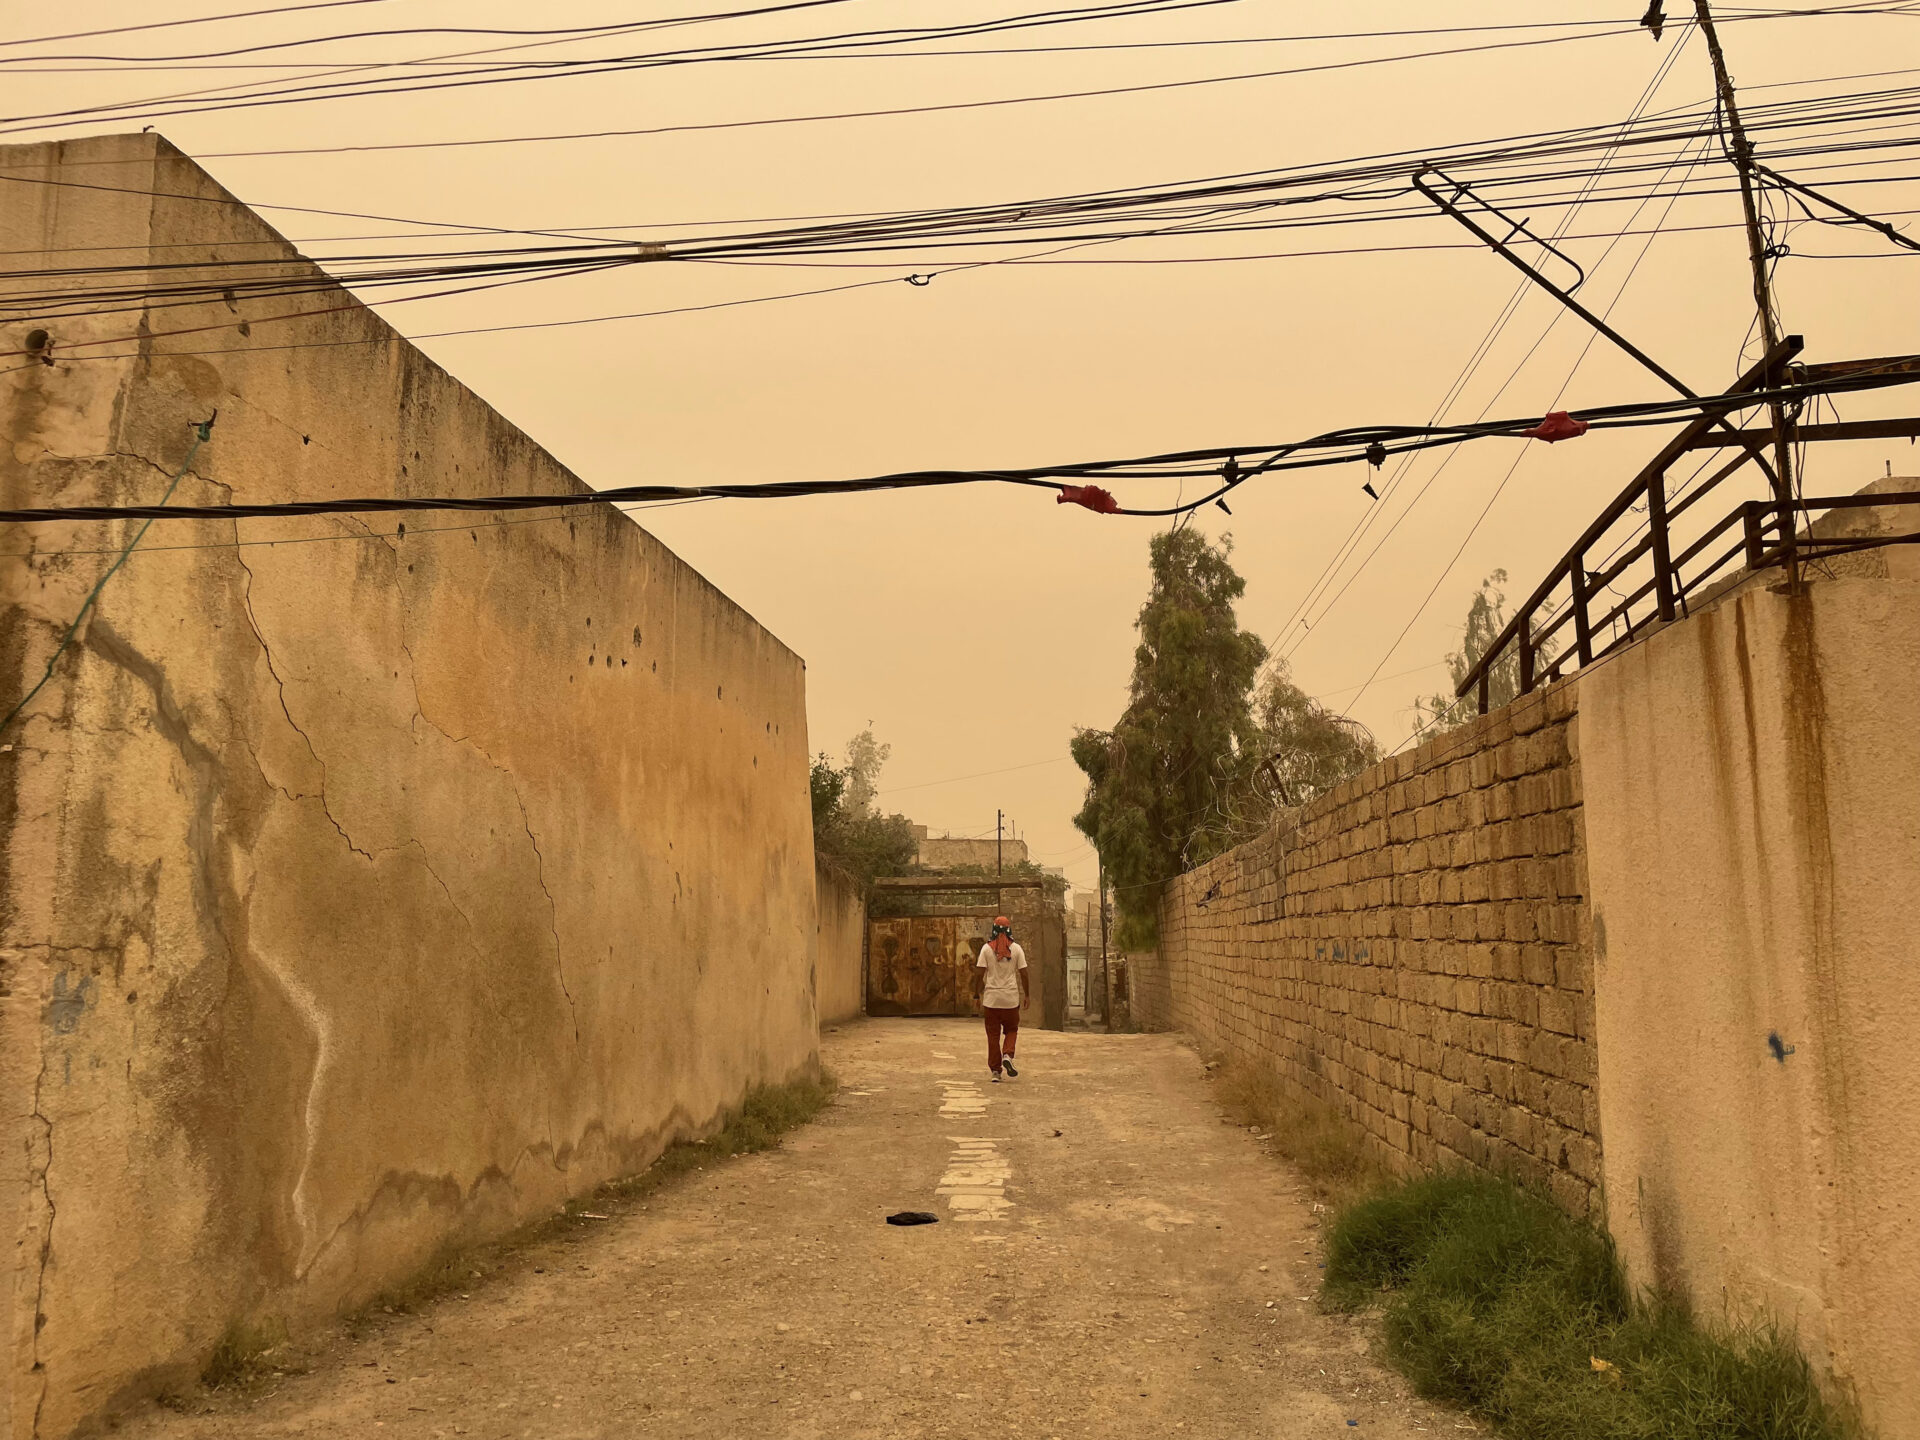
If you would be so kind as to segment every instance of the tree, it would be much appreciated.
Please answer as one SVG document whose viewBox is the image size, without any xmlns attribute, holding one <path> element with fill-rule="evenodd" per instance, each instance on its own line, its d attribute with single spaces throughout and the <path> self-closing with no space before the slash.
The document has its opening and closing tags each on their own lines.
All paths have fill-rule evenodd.
<svg viewBox="0 0 1920 1440">
<path fill-rule="evenodd" d="M 1295 685 L 1285 660 L 1276 663 L 1259 698 L 1257 712 L 1267 754 L 1255 772 L 1254 819 L 1263 824 L 1273 804 L 1291 807 L 1304 805 L 1380 759 L 1379 745 L 1365 726 L 1333 712 Z M 1263 796 L 1268 802 L 1264 809 L 1256 803 Z"/>
<path fill-rule="evenodd" d="M 1158 897 L 1165 880 L 1237 843 L 1233 800 L 1248 789 L 1251 772 L 1265 754 L 1248 693 L 1267 652 L 1259 637 L 1239 631 L 1234 608 L 1246 585 L 1230 564 L 1231 538 L 1213 544 L 1192 528 L 1181 527 L 1154 537 L 1150 545 L 1151 591 L 1136 620 L 1139 633 L 1128 705 L 1112 731 L 1081 730 L 1072 740 L 1072 756 L 1088 778 L 1087 799 L 1074 824 L 1095 843 L 1114 888 L 1119 918 L 1117 938 L 1122 948 L 1144 948 L 1156 942 Z"/>
<path fill-rule="evenodd" d="M 903 814 L 881 815 L 874 803 L 878 774 L 890 754 L 890 746 L 876 742 L 870 728 L 851 738 L 847 745 L 847 764 L 839 766 L 824 752 L 814 758 L 809 775 L 816 853 L 843 867 L 868 886 L 876 876 L 906 873 L 913 865 L 919 849 L 911 822 Z"/>
<path fill-rule="evenodd" d="M 846 771 L 845 805 L 851 813 L 864 814 L 873 811 L 879 773 L 891 755 L 891 745 L 877 742 L 870 727 L 850 738 L 846 747 L 847 764 Z"/>
<path fill-rule="evenodd" d="M 849 780 L 847 772 L 834 766 L 830 756 L 823 752 L 814 758 L 810 772 L 810 786 L 813 824 L 816 834 L 816 844 L 823 828 L 841 809 Z"/>
<path fill-rule="evenodd" d="M 1509 580 L 1505 569 L 1496 569 L 1482 581 L 1470 603 L 1464 627 L 1461 648 L 1445 657 L 1452 679 L 1452 690 L 1457 690 L 1509 623 L 1502 586 Z M 1462 696 L 1437 694 L 1416 702 L 1420 730 L 1436 733 L 1463 725 L 1479 714 L 1477 692 Z M 1518 646 L 1509 646 L 1488 671 L 1488 711 L 1510 704 L 1521 693 Z M 1541 642 L 1536 651 L 1536 665 L 1540 668 L 1552 662 L 1558 646 L 1550 640 Z"/>
</svg>

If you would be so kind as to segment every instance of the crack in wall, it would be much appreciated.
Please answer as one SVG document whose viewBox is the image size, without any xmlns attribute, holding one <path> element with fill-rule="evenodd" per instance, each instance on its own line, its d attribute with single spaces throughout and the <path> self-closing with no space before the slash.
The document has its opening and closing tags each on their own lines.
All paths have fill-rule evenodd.
<svg viewBox="0 0 1920 1440">
<path fill-rule="evenodd" d="M 319 793 L 312 797 L 297 795 L 267 777 L 256 752 L 253 759 L 264 780 L 289 799 L 316 798 L 324 816 L 353 853 L 373 862 L 379 853 L 361 846 L 352 838 L 332 812 L 326 796 L 327 764 L 319 754 L 309 734 L 292 716 L 286 697 L 286 683 L 275 662 L 272 651 L 254 612 L 251 595 L 255 574 L 244 557 L 236 552 L 236 560 L 246 577 L 241 607 L 275 685 L 275 696 L 281 713 L 287 724 L 305 745 L 321 775 Z"/>
<path fill-rule="evenodd" d="M 564 949 L 558 926 L 558 901 L 545 881 L 543 853 L 531 825 L 530 814 L 516 776 L 469 736 L 454 736 L 424 712 L 418 683 L 419 667 L 404 632 L 406 609 L 403 591 L 401 646 L 408 658 L 408 676 L 413 692 L 416 717 L 451 743 L 468 747 L 503 777 L 520 813 L 535 861 L 535 879 L 548 903 L 558 983 L 569 1008 L 570 1021 L 576 1046 L 580 1040 L 577 1008 L 565 975 Z"/>
<path fill-rule="evenodd" d="M 37 1264 L 32 1332 L 30 1373 L 39 1377 L 39 1392 L 35 1399 L 28 1440 L 37 1440 L 41 1433 L 41 1416 L 51 1387 L 45 1376 L 45 1363 L 40 1356 L 40 1334 L 45 1321 L 45 1293 L 47 1273 L 52 1261 L 54 1232 L 57 1210 L 51 1191 L 50 1175 L 54 1154 L 52 1121 L 41 1110 L 41 1096 L 48 1064 L 46 1044 L 43 1035 L 41 1062 L 35 1081 L 32 1116 L 41 1126 L 44 1158 L 38 1169 L 37 1179 L 46 1210 Z"/>
<path fill-rule="evenodd" d="M 291 729 L 302 739 L 322 775 L 321 800 L 324 808 L 326 767 L 305 730 L 293 718 L 286 700 L 285 681 L 274 662 L 272 652 L 254 612 L 251 594 L 255 576 L 245 557 L 236 553 L 236 561 L 247 578 L 242 597 L 242 611 L 259 646 L 262 657 L 275 683 L 275 694 L 282 715 Z"/>
<path fill-rule="evenodd" d="M 335 1058 L 330 1019 L 316 994 L 263 957 L 256 957 L 303 1019 L 315 1039 L 316 1059 L 303 1107 L 307 1136 L 291 1199 L 302 1231 L 302 1249 L 294 1274 L 303 1278 L 320 1262 L 343 1228 L 361 1216 L 358 1211 L 321 1235 L 321 1222 L 307 1194 L 320 1131 L 319 1098 Z M 252 588 L 258 576 L 242 554 L 235 557 L 246 577 L 242 609 L 273 682 L 280 711 L 289 728 L 301 738 L 321 775 L 318 795 L 297 794 L 268 777 L 257 753 L 251 756 L 265 783 L 291 802 L 312 801 L 352 853 L 372 863 L 399 850 L 417 850 L 421 864 L 466 927 L 470 946 L 477 946 L 477 927 L 433 862 L 432 852 L 420 838 L 411 836 L 397 844 L 370 848 L 357 842 L 332 811 L 326 792 L 330 771 L 307 730 L 292 716 L 284 678 L 252 603 Z M 578 1022 L 561 959 L 556 904 L 544 881 L 544 862 L 514 775 L 466 737 L 454 737 L 425 714 L 420 699 L 417 662 L 404 633 L 398 640 L 407 657 L 416 718 L 455 745 L 466 746 L 503 777 L 520 810 L 534 855 L 536 879 L 548 900 L 560 985 L 569 1005 L 576 1046 L 579 1042 Z M 549 1127 L 547 1151 L 557 1155 L 557 1141 Z M 388 545 L 385 537 L 368 535 Z"/>
<path fill-rule="evenodd" d="M 544 856 L 532 829 L 526 806 L 515 786 L 514 794 L 522 814 L 523 822 L 535 859 L 535 877 L 549 904 L 551 924 L 555 948 L 556 971 L 561 990 L 568 1003 L 576 1047 L 580 1042 L 577 1010 L 566 979 L 561 939 L 559 931 L 557 902 L 544 878 Z"/>
</svg>

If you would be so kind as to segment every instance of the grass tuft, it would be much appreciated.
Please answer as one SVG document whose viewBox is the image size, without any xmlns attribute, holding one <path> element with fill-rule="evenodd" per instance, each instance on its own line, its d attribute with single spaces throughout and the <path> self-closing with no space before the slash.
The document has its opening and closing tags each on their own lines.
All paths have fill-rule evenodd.
<svg viewBox="0 0 1920 1440">
<path fill-rule="evenodd" d="M 1366 1149 L 1363 1133 L 1331 1107 L 1295 1096 L 1272 1071 L 1236 1056 L 1210 1062 L 1216 1102 L 1237 1122 L 1269 1132 L 1274 1149 L 1302 1173 L 1322 1197 L 1340 1202 L 1377 1189 L 1388 1177 Z"/>
<path fill-rule="evenodd" d="M 824 1068 L 815 1076 L 804 1076 L 784 1084 L 755 1086 L 727 1117 L 719 1130 L 703 1140 L 677 1142 L 640 1173 L 603 1184 L 591 1193 L 570 1200 L 555 1214 L 486 1244 L 449 1247 L 401 1284 L 382 1293 L 349 1322 L 350 1327 L 372 1320 L 375 1314 L 408 1314 L 450 1293 L 466 1293 L 509 1266 L 520 1253 L 539 1243 L 584 1240 L 606 1217 L 693 1171 L 726 1158 L 769 1150 L 788 1132 L 813 1119 L 832 1102 L 838 1080 Z"/>
<path fill-rule="evenodd" d="M 1854 1428 L 1824 1397 L 1791 1337 L 1767 1327 L 1707 1329 L 1671 1299 L 1632 1297 L 1611 1240 L 1600 1228 L 1567 1215 L 1548 1199 L 1505 1178 L 1454 1170 L 1407 1180 L 1344 1207 L 1329 1230 L 1324 1299 L 1338 1309 L 1383 1304 L 1387 1353 L 1423 1396 L 1464 1407 L 1518 1440 L 1848 1440 Z"/>
<path fill-rule="evenodd" d="M 270 1357 L 287 1343 L 288 1335 L 285 1322 L 276 1319 L 257 1322 L 233 1321 L 201 1370 L 201 1381 L 208 1388 L 220 1388 L 250 1384 L 264 1372 Z"/>
<path fill-rule="evenodd" d="M 785 1134 L 814 1118 L 832 1102 L 838 1084 L 831 1072 L 825 1071 L 784 1084 L 755 1087 L 709 1138 L 671 1145 L 646 1171 L 605 1184 L 588 1195 L 571 1200 L 555 1214 L 482 1245 L 450 1246 L 402 1283 L 384 1292 L 343 1322 L 349 1335 L 363 1332 L 386 1315 L 411 1313 L 451 1293 L 466 1294 L 509 1268 L 536 1246 L 585 1241 L 605 1219 L 695 1170 L 731 1157 L 773 1149 Z M 200 1381 L 208 1388 L 249 1390 L 273 1376 L 302 1369 L 289 1355 L 286 1324 L 277 1320 L 259 1323 L 233 1321 L 203 1367 Z M 180 1406 L 191 1403 L 185 1395 L 163 1396 L 163 1402 Z"/>
</svg>

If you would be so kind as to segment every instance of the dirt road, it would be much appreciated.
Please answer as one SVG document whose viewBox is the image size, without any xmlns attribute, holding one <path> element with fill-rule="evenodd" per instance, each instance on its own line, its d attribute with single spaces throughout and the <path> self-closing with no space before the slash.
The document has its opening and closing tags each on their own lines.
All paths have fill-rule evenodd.
<svg viewBox="0 0 1920 1440">
<path fill-rule="evenodd" d="M 534 1246 L 487 1286 L 323 1347 L 310 1372 L 136 1416 L 121 1431 L 144 1440 L 379 1434 L 396 1437 L 775 1437 L 779 1440 L 901 1440 L 945 1436 L 1119 1440 L 1123 1437 L 1402 1437 L 1475 1428 L 1417 1401 L 1370 1357 L 1367 1326 L 1316 1310 L 1318 1223 L 1306 1190 L 1244 1130 L 1221 1122 L 1196 1057 L 1170 1037 L 1023 1032 L 1020 1079 L 989 1085 L 975 1022 L 872 1020 L 826 1036 L 825 1057 L 843 1081 L 837 1104 L 777 1150 L 692 1174 L 577 1242 Z M 883 1217 L 904 1208 L 937 1212 L 937 1225 L 890 1228 Z"/>
</svg>

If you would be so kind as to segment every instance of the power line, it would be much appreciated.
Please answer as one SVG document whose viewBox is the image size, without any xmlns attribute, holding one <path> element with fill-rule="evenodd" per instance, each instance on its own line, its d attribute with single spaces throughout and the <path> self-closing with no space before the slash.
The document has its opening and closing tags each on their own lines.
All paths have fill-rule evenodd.
<svg viewBox="0 0 1920 1440">
<path fill-rule="evenodd" d="M 1344 544 L 1288 620 L 1279 637 L 1281 664 L 1297 652 L 1311 631 L 1311 624 L 1323 620 L 1437 481 L 1457 451 L 1452 451 L 1396 518 L 1336 593 L 1321 606 L 1319 615 L 1310 623 L 1303 619 L 1374 522 L 1385 515 L 1415 458 L 1410 454 L 1398 466 L 1376 503 L 1368 508 Z M 1620 152 L 1620 144 L 1653 100 L 1691 38 L 1693 31 L 1691 25 L 1667 53 L 1615 134 L 1615 143 L 1603 153 L 1598 166 L 1555 231 L 1554 241 L 1563 241 L 1581 202 L 1590 197 L 1603 171 Z M 1434 420 L 1461 395 L 1531 290 L 1531 281 L 1521 279 L 1503 311 L 1436 410 Z M 1478 413 L 1483 419 L 1544 341 L 1564 312 L 1557 312 L 1548 326 Z M 1302 623 L 1298 635 L 1293 629 L 1296 619 Z"/>
<path fill-rule="evenodd" d="M 228 14 L 152 22 L 47 36 L 0 40 L 0 49 L 86 38 L 91 38 L 212 23 L 313 10 L 332 9 L 374 3 L 383 3 L 383 0 L 315 0 L 311 3 L 272 7 Z"/>
<path fill-rule="evenodd" d="M 747 58 L 899 58 L 989 56 L 1230 47 L 1565 29 L 1589 29 L 1620 24 L 1615 20 L 1576 20 L 1355 31 L 1302 33 L 1274 36 L 1234 36 L 1185 40 L 1131 41 L 970 49 L 824 52 L 793 55 L 774 54 Z M 30 56 L 0 64 L 83 61 L 102 62 L 101 70 L 109 74 L 108 64 L 135 70 L 178 68 L 216 68 L 196 65 L 175 66 L 172 62 L 211 59 L 376 35 L 429 33 L 552 34 L 557 31 L 464 30 L 455 32 L 444 29 L 416 30 L 379 31 L 244 47 L 225 51 L 163 56 L 120 56 L 74 55 Z M 393 60 L 362 62 L 371 67 L 459 63 L 455 61 Z M 273 68 L 262 63 L 219 68 L 254 69 Z M 311 68 L 314 62 L 281 62 L 291 68 Z M 23 73 L 64 73 L 34 69 Z M 622 30 L 626 26 L 590 27 Z M 552 62 L 502 62 L 540 64 Z"/>
<path fill-rule="evenodd" d="M 1033 762 L 938 780 L 891 787 L 876 791 L 875 795 L 886 795 L 956 783 L 1070 762 L 1071 755 Z"/>
<path fill-rule="evenodd" d="M 1218 501 L 1257 475 L 1363 462 L 1370 448 L 1383 445 L 1390 453 L 1495 438 L 1522 438 L 1545 419 L 1541 416 L 1464 426 L 1354 426 L 1301 441 L 1188 450 L 1143 457 L 1002 470 L 922 470 L 846 480 L 691 486 L 647 485 L 555 495 L 401 496 L 199 506 L 72 506 L 0 510 L 0 523 L 130 519 L 234 519 L 312 515 L 449 510 L 481 512 L 681 499 L 782 499 L 983 484 L 1005 484 L 1054 491 L 1059 502 L 1074 498 L 1075 482 L 1212 477 L 1220 482 L 1205 494 L 1172 507 L 1097 506 L 1104 513 L 1148 517 L 1185 514 Z M 1915 382 L 1915 376 L 1896 371 L 1860 373 L 1755 391 L 1585 408 L 1571 413 L 1592 428 L 1631 428 L 1667 424 L 1682 416 L 1729 413 L 1825 395 Z M 1264 454 L 1269 457 L 1244 467 L 1240 460 Z"/>
<path fill-rule="evenodd" d="M 1298 166 L 1185 182 L 1190 186 L 1228 186 L 1235 182 L 1294 185 L 1351 184 L 1404 175 L 1424 164 L 1439 164 L 1451 171 L 1504 164 L 1523 159 L 1571 155 L 1601 144 L 1611 150 L 1623 143 L 1615 125 L 1540 132 L 1447 147 L 1385 152 L 1317 165 Z M 1834 106 L 1852 106 L 1864 118 L 1911 118 L 1920 99 L 1920 86 L 1786 101 L 1754 108 L 1750 124 L 1757 131 L 1846 116 L 1829 114 Z M 523 230 L 252 201 L 251 208 L 504 234 L 580 237 L 580 231 L 640 228 L 595 226 Z M 1671 112 L 1654 118 L 1644 132 L 1637 126 L 1625 142 L 1640 146 L 1690 142 L 1709 130 L 1714 120 L 1709 107 L 1681 113 Z M 103 185 L 97 188 L 219 204 L 241 204 L 232 198 Z M 1158 186 L 1024 202 L 1029 205 L 1121 197 L 1133 193 L 1152 193 Z M 790 217 L 798 220 L 879 219 L 892 211 L 867 215 Z M 975 206 L 921 214 L 965 213 L 992 208 Z M 1892 110 L 1861 109 L 1892 101 L 1902 102 Z M 218 152 L 206 158 L 227 158 L 241 152 Z M 102 160 L 78 164 L 126 163 Z M 672 228 L 657 222 L 651 229 Z M 78 187 L 86 182 L 60 182 Z"/>
<path fill-rule="evenodd" d="M 1089 53 L 1214 48 L 1560 29 L 1589 29 L 1621 23 L 1613 20 L 1572 20 L 1289 34 L 1274 36 L 1232 36 L 1182 40 L 1136 41 L 947 49 L 815 51 L 750 53 L 740 59 L 905 59 Z M 524 30 L 440 27 L 349 33 L 211 52 L 165 56 L 114 56 L 80 55 L 26 56 L 0 64 L 35 65 L 24 74 L 71 73 L 111 73 L 181 69 L 310 69 L 315 61 L 261 62 L 220 65 L 181 63 L 378 36 L 422 34 L 573 35 L 585 37 L 606 31 L 623 31 L 641 27 L 622 24 L 559 30 Z M 1917 13 L 1911 6 L 1893 5 L 1854 10 L 1772 12 L 1747 18 L 1798 18 L 1844 14 L 1913 16 Z M 399 68 L 462 63 L 457 59 L 403 59 L 354 62 L 353 68 Z M 498 67 L 591 64 L 593 59 L 558 61 L 501 61 Z M 84 69 L 40 68 L 51 62 L 97 62 Z"/>
<path fill-rule="evenodd" d="M 353 541 L 407 540 L 426 535 L 474 533 L 482 526 L 473 524 L 407 527 L 404 522 L 395 530 L 341 531 L 327 534 L 142 546 L 140 554 L 288 546 Z M 31 559 L 120 553 L 119 547 L 43 549 L 0 553 L 0 558 Z M 488 519 L 484 528 L 498 528 L 551 523 L 568 517 L 565 511 L 554 515 Z M 707 502 L 698 498 L 643 504 L 612 504 L 623 514 L 631 515 Z"/>
<path fill-rule="evenodd" d="M 1436 578 L 1430 590 L 1375 667 L 1375 675 L 1384 666 L 1426 610 L 1526 457 L 1527 451 L 1521 450 L 1466 532 L 1452 557 Z M 1657 238 L 1659 229 L 1657 224 L 1654 235 L 1648 237 L 1602 316 L 1603 320 L 1609 318 L 1622 299 Z M 1555 407 L 1588 357 L 1599 337 L 1597 331 L 1589 335 L 1554 400 Z M 1374 681 L 1370 676 L 1367 683 L 1348 705 L 1348 713 Z M 1566 312 L 1556 313 L 1556 320 Z M 1667 212 L 1673 208 L 1670 200 Z"/>
<path fill-rule="evenodd" d="M 1 64 L 48 60 L 85 60 L 118 61 L 141 69 L 155 63 L 231 57 L 361 39 L 455 34 L 484 36 L 596 38 L 612 34 L 744 18 L 845 3 L 849 0 L 803 0 L 791 3 L 699 16 L 616 22 L 602 25 L 535 28 L 460 26 L 416 26 L 335 33 L 234 47 L 222 50 L 146 56 L 26 56 Z M 206 23 L 211 19 L 246 18 L 245 15 L 170 22 L 174 25 Z M 10 46 L 44 43 L 48 40 L 81 37 L 43 37 L 41 41 L 8 41 Z M 375 0 L 334 0 L 334 4 L 365 4 Z M 370 64 L 380 66 L 418 62 L 382 60 Z M 289 11 L 330 6 L 314 5 L 286 7 Z M 301 62 L 301 68 L 311 68 L 315 61 Z M 157 26 L 141 26 L 128 29 L 162 28 Z M 285 12 L 245 12 L 249 15 Z M 104 35 L 122 32 L 89 32 Z"/>
<path fill-rule="evenodd" d="M 1309 67 L 1083 91 L 889 109 L 569 134 L 423 142 L 393 142 L 376 145 L 225 152 L 209 158 L 293 154 L 342 153 L 635 136 L 929 113 L 1159 91 L 1361 67 L 1407 60 L 1639 34 L 1638 24 L 1607 31 L 1481 45 Z M 139 109 L 178 96 L 12 118 L 18 123 L 0 133 L 16 133 L 22 129 L 62 128 L 109 116 L 121 119 L 155 119 L 177 114 L 202 113 L 378 94 L 391 94 L 619 71 L 665 64 L 692 63 L 668 56 L 642 56 L 592 62 L 535 75 L 519 74 L 462 79 L 436 78 L 399 83 L 371 78 L 350 88 L 319 87 L 324 93 L 304 94 L 288 89 L 170 109 Z M 1909 7 L 1894 5 L 1751 13 L 1729 17 L 1728 22 L 1811 18 L 1847 14 L 1906 14 Z M 1237 2 L 1233 0 L 1122 0 L 1122 4 L 1102 8 L 1132 14 L 1158 14 L 1165 10 Z M 1054 12 L 1077 19 L 1116 18 L 1104 13 Z M 982 22 L 1008 29 L 1013 22 Z"/>
<path fill-rule="evenodd" d="M 1174 233 L 1192 236 L 1372 223 L 1428 217 L 1424 209 L 1397 207 L 1331 215 L 1274 213 L 1351 199 L 1352 186 L 1295 194 L 1309 177 L 1271 173 L 1253 179 L 1198 183 L 1158 191 L 1142 189 L 941 211 L 907 212 L 873 219 L 659 242 L 574 239 L 565 245 L 335 257 L 336 281 L 365 288 L 514 274 L 561 274 L 668 260 L 761 259 L 778 255 L 824 256 L 1008 246 L 1052 232 L 1078 244 Z M 17 288 L 0 297 L 20 311 L 73 315 L 164 296 L 305 293 L 318 283 L 298 257 L 114 265 L 13 272 L 16 280 L 57 277 L 68 283 L 48 292 Z M 1586 185 L 1569 200 L 1552 191 L 1503 194 L 1504 203 L 1556 207 L 1665 198 L 1664 190 L 1633 186 L 1595 197 L 1592 171 Z M 233 206 L 231 197 L 180 191 L 159 192 L 34 176 L 0 176 L 4 181 L 161 196 Z M 1880 174 L 1821 180 L 1828 186 L 1902 183 L 1920 176 Z M 73 277 L 142 276 L 143 283 L 118 287 L 75 287 Z M 1481 183 L 1495 188 L 1523 183 L 1522 177 L 1496 175 Z M 1693 186 L 1694 196 L 1722 193 L 1719 188 Z M 1376 176 L 1400 186 L 1404 174 Z M 153 284 L 154 274 L 182 277 Z"/>
<path fill-rule="evenodd" d="M 1568 43 L 1573 40 L 1613 38 L 1639 33 L 1637 26 L 1586 35 L 1503 42 L 1320 65 L 1188 79 L 990 99 L 770 117 L 733 121 L 692 123 L 590 132 L 318 147 L 288 147 L 237 152 L 209 152 L 208 158 L 224 158 L 426 150 L 721 131 L 787 125 L 958 112 L 1157 92 L 1347 70 L 1421 59 Z M 178 110 L 113 111 L 111 118 L 123 120 L 155 119 L 182 113 L 213 113 L 265 104 L 298 103 L 284 100 L 250 100 Z M 23 123 L 0 125 L 0 134 L 88 123 L 85 119 L 48 116 L 19 117 Z M 477 82 L 436 82 L 405 88 L 412 90 L 451 88 L 456 83 L 499 83 L 532 77 L 509 77 Z"/>
<path fill-rule="evenodd" d="M 546 62 L 533 74 L 517 68 L 504 76 L 487 67 L 433 76 L 396 79 L 375 74 L 353 82 L 329 78 L 366 69 L 386 70 L 386 65 L 340 67 L 249 94 L 216 97 L 222 91 L 245 90 L 250 82 L 123 102 L 7 117 L 0 134 L 27 129 L 62 128 L 99 119 L 151 119 L 379 95 L 405 94 L 625 72 L 633 70 L 732 60 L 768 52 L 769 44 L 784 52 L 811 47 L 857 44 L 890 44 L 925 36 L 941 38 L 1152 15 L 1241 3 L 1237 0 L 1112 0 L 1105 4 L 1047 11 L 981 21 L 911 29 L 894 28 L 824 37 L 587 60 Z M 786 9 L 842 3 L 846 0 L 802 0 Z M 144 108 L 172 100 L 199 102 L 164 108 Z M 323 83 L 310 85 L 298 82 L 317 79 Z"/>
<path fill-rule="evenodd" d="M 619 23 L 600 32 L 607 34 L 673 28 L 791 10 L 809 9 L 850 2 L 846 0 L 789 0 L 784 4 L 747 11 L 726 12 Z M 225 94 L 248 89 L 254 82 L 236 82 L 230 84 L 149 97 L 143 100 L 96 107 L 90 112 L 98 116 L 120 114 L 139 105 Z M 582 32 L 566 31 L 558 38 L 460 52 L 435 58 L 454 61 L 574 43 L 582 36 Z M 336 65 L 332 69 L 312 71 L 301 79 L 335 77 L 391 67 L 383 65 Z"/>
</svg>

